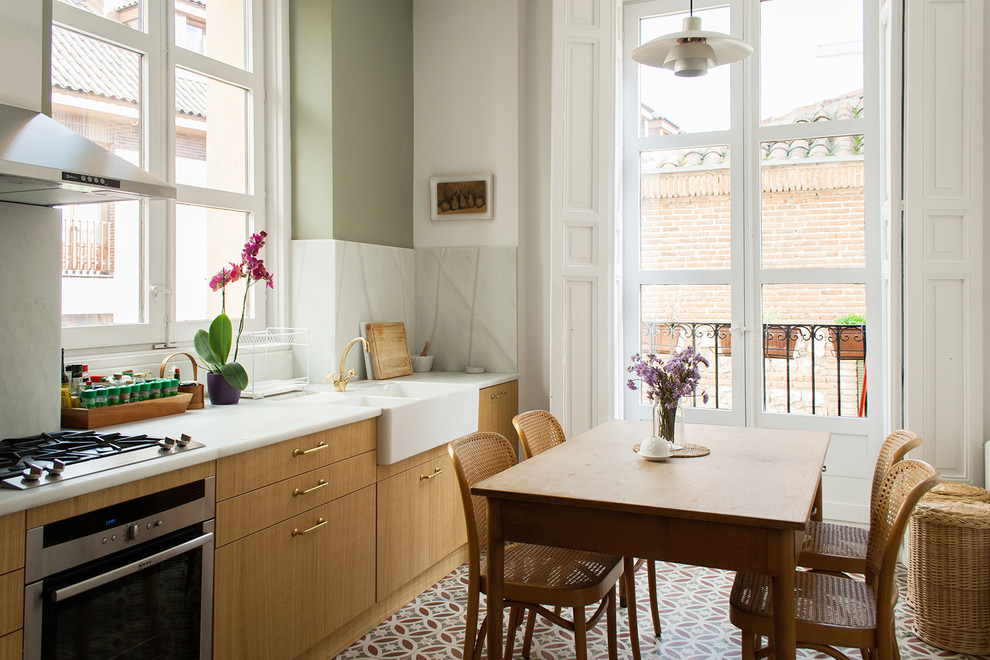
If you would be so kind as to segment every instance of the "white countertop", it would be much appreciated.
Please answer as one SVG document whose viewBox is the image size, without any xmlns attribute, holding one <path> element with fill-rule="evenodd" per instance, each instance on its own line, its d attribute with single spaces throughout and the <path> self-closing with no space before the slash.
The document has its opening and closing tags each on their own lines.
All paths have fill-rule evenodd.
<svg viewBox="0 0 990 660">
<path fill-rule="evenodd" d="M 333 399 L 343 397 L 326 384 L 312 384 L 306 392 L 294 392 L 256 400 L 243 397 L 237 405 L 213 406 L 208 403 L 204 409 L 104 428 L 100 431 L 175 437 L 185 433 L 204 444 L 202 448 L 22 491 L 0 488 L 0 516 L 216 459 L 274 443 L 379 416 L 382 409 L 340 404 L 328 405 Z M 468 374 L 460 372 L 424 372 L 385 381 L 354 381 L 347 387 L 349 391 L 387 382 L 422 382 L 464 384 L 480 389 L 516 380 L 519 374 L 503 373 Z"/>
</svg>

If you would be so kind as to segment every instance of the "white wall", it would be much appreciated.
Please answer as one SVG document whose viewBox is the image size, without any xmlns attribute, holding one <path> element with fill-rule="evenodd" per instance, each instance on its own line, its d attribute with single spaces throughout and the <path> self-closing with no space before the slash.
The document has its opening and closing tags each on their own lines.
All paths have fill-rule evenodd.
<svg viewBox="0 0 990 660">
<path fill-rule="evenodd" d="M 552 3 L 545 0 L 520 0 L 519 68 L 520 74 L 520 209 L 518 257 L 519 381 L 520 410 L 540 409 L 549 410 L 550 406 L 550 202 L 550 133 L 551 27 Z"/>
<path fill-rule="evenodd" d="M 0 225 L 5 235 L 0 242 L 0 261 L 3 265 L 3 284 L 0 288 L 0 307 L 3 311 L 3 330 L 0 343 L 0 438 L 14 438 L 58 430 L 60 414 L 60 380 L 58 376 L 60 365 L 60 212 L 53 209 L 0 202 Z"/>
<path fill-rule="evenodd" d="M 517 0 L 493 2 L 486 0 L 415 0 L 413 9 L 414 149 L 413 184 L 414 248 L 517 245 L 519 216 L 519 73 L 518 58 L 519 4 Z M 494 172 L 494 220 L 430 222 L 429 177 L 437 175 L 464 174 L 477 172 Z"/>
</svg>

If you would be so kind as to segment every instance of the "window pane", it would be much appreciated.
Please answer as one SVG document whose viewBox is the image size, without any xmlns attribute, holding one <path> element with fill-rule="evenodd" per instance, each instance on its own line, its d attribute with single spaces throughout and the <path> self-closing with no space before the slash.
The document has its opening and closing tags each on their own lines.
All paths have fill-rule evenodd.
<svg viewBox="0 0 990 660">
<path fill-rule="evenodd" d="M 210 319 L 220 312 L 224 296 L 208 287 L 209 279 L 232 261 L 239 263 L 243 246 L 252 230 L 250 214 L 245 212 L 176 204 L 176 237 L 177 253 L 175 266 L 176 280 L 176 315 L 178 321 L 197 321 Z M 240 317 L 244 291 L 242 281 L 228 285 L 226 293 L 226 313 L 233 319 Z M 248 300 L 248 318 L 253 317 L 253 300 Z"/>
<path fill-rule="evenodd" d="M 144 30 L 145 0 L 57 0 L 63 3 L 103 17 L 115 22 L 140 30 Z"/>
<path fill-rule="evenodd" d="M 864 376 L 866 339 L 865 332 L 866 288 L 864 284 L 764 284 L 762 288 L 764 410 L 778 412 L 838 416 L 862 416 L 866 414 L 866 393 Z"/>
<path fill-rule="evenodd" d="M 237 192 L 247 192 L 249 130 L 247 106 L 248 93 L 243 89 L 178 67 L 175 72 L 176 92 L 176 183 Z"/>
<path fill-rule="evenodd" d="M 761 19 L 760 61 L 761 65 L 761 125 L 773 125 L 844 119 L 860 116 L 863 110 L 863 0 L 765 0 L 760 3 Z"/>
<path fill-rule="evenodd" d="M 731 263 L 730 234 L 731 216 L 729 158 L 727 145 L 719 145 L 689 149 L 642 152 L 640 156 L 640 235 L 641 267 L 646 270 L 693 269 L 728 269 Z"/>
<path fill-rule="evenodd" d="M 863 135 L 827 138 L 804 139 L 763 143 L 761 208 L 762 262 L 764 268 L 865 267 L 865 207 L 863 153 Z"/>
<path fill-rule="evenodd" d="M 245 0 L 175 0 L 175 39 L 178 46 L 240 68 L 246 67 L 246 35 L 250 34 L 250 26 Z"/>
<path fill-rule="evenodd" d="M 52 32 L 52 118 L 136 165 L 143 166 L 141 112 L 142 59 L 140 54 L 53 25 Z"/>
<path fill-rule="evenodd" d="M 140 201 L 62 206 L 62 327 L 98 326 L 120 324 L 147 323 L 147 254 L 144 225 Z"/>
<path fill-rule="evenodd" d="M 707 75 L 693 78 L 679 78 L 669 70 L 639 64 L 640 92 L 639 135 L 644 136 L 724 130 L 730 127 L 729 78 L 730 66 L 712 68 Z M 683 18 L 689 16 L 688 11 L 640 19 L 640 41 L 638 45 L 663 35 L 681 31 Z M 703 30 L 729 33 L 729 7 L 695 11 L 695 16 L 701 17 Z"/>
<path fill-rule="evenodd" d="M 731 315 L 731 287 L 727 285 L 641 285 L 640 290 L 640 354 L 656 353 L 665 361 L 673 350 L 692 345 L 709 361 L 709 368 L 702 367 L 702 380 L 694 401 L 685 401 L 685 405 L 709 408 L 730 409 L 732 405 L 731 341 L 729 331 Z M 709 394 L 709 402 L 704 404 L 701 397 L 702 389 Z"/>
</svg>

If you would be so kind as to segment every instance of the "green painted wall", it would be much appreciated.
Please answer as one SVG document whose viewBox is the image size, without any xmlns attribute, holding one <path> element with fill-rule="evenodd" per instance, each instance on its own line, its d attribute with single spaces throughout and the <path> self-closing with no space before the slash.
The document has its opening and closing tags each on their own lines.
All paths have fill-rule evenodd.
<svg viewBox="0 0 990 660">
<path fill-rule="evenodd" d="M 413 138 L 412 0 L 294 0 L 290 4 L 292 76 L 293 239 L 327 238 L 411 248 L 413 241 L 412 200 Z"/>
<path fill-rule="evenodd" d="M 292 239 L 332 239 L 332 172 L 331 54 L 330 41 L 331 2 L 323 0 L 294 0 L 289 4 L 291 89 L 290 96 L 292 191 Z"/>
</svg>

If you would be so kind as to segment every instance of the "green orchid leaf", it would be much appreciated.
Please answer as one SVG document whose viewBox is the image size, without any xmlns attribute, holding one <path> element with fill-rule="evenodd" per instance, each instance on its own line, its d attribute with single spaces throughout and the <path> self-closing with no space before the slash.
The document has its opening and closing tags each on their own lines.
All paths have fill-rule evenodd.
<svg viewBox="0 0 990 660">
<path fill-rule="evenodd" d="M 243 391 L 246 387 L 248 383 L 248 376 L 244 368 L 238 362 L 233 362 L 225 364 L 220 367 L 220 372 L 228 384 L 237 389 Z"/>
<path fill-rule="evenodd" d="M 201 359 L 209 366 L 211 371 L 218 372 L 222 363 L 211 347 L 209 335 L 206 330 L 201 329 L 196 332 L 194 339 L 194 348 Z"/>
<path fill-rule="evenodd" d="M 209 332 L 209 343 L 214 355 L 218 358 L 221 365 L 227 362 L 229 356 L 232 340 L 232 324 L 230 318 L 224 313 L 220 313 L 211 324 Z"/>
</svg>

